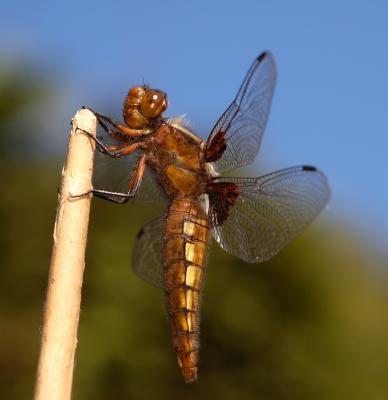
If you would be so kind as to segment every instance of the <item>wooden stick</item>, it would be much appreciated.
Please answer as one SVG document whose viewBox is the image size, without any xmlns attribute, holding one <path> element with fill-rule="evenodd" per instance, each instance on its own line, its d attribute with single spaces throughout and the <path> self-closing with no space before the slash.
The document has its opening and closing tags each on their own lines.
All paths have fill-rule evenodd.
<svg viewBox="0 0 388 400">
<path fill-rule="evenodd" d="M 96 135 L 96 118 L 89 110 L 83 109 L 78 111 L 72 121 L 73 125 L 70 135 L 68 157 L 62 173 L 62 181 L 54 233 L 54 239 L 43 325 L 40 354 L 35 391 L 35 400 L 69 400 L 71 396 L 74 361 L 77 342 L 77 333 L 80 309 L 82 283 L 83 279 L 85 250 L 86 245 L 91 197 L 87 195 L 79 198 L 71 198 L 71 196 L 88 192 L 91 188 L 91 181 L 93 165 L 94 143 L 87 135 L 77 130 L 79 128 Z"/>
</svg>

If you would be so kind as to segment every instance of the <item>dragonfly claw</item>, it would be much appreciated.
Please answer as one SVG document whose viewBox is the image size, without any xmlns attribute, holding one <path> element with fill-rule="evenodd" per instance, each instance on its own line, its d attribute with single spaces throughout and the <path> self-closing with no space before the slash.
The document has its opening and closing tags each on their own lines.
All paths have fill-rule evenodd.
<svg viewBox="0 0 388 400">
<path fill-rule="evenodd" d="M 88 196 L 91 197 L 93 196 L 93 187 L 92 189 L 86 192 L 79 194 L 72 194 L 70 191 L 68 197 L 71 200 L 73 200 Z"/>
</svg>

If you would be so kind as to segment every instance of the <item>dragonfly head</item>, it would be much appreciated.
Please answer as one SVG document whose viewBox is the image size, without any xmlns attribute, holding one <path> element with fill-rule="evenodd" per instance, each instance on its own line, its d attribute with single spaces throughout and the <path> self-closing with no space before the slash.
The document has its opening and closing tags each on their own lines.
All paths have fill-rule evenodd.
<svg viewBox="0 0 388 400">
<path fill-rule="evenodd" d="M 135 86 L 130 89 L 124 103 L 123 114 L 124 120 L 130 128 L 139 129 L 147 128 L 155 118 L 159 118 L 168 106 L 167 97 L 166 93 L 156 89 L 152 89 L 147 86 Z"/>
</svg>

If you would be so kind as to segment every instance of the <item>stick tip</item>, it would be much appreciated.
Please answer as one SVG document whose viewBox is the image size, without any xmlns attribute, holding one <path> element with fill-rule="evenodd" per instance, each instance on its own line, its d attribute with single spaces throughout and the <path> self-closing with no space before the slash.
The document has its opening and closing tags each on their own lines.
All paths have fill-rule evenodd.
<svg viewBox="0 0 388 400">
<path fill-rule="evenodd" d="M 93 112 L 89 109 L 85 107 L 83 107 L 77 111 L 72 120 L 72 125 L 76 128 L 77 128 L 90 132 L 95 132 L 96 126 L 96 117 Z"/>
</svg>

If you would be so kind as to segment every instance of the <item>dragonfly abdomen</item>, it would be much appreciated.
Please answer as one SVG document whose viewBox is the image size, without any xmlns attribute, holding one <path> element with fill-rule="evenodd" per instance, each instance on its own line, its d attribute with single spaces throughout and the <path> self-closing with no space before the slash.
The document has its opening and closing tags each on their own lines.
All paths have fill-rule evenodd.
<svg viewBox="0 0 388 400">
<path fill-rule="evenodd" d="M 164 276 L 168 317 L 172 332 L 174 347 L 184 377 L 187 382 L 193 382 L 197 377 L 197 373 L 199 357 L 199 308 L 202 278 L 206 261 L 206 255 L 208 239 L 208 220 L 206 214 L 197 201 L 190 199 L 181 199 L 172 201 L 168 211 L 165 234 L 164 259 Z"/>
</svg>

